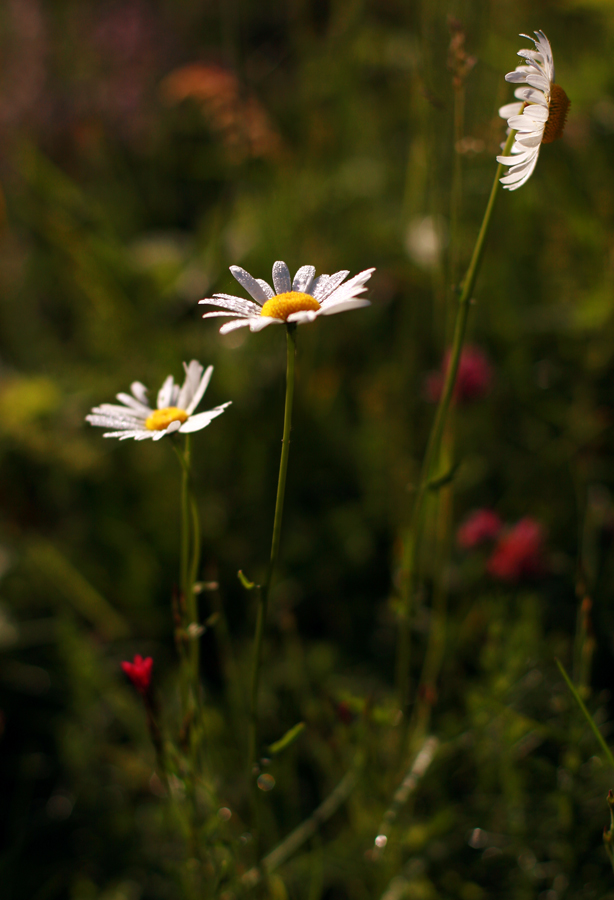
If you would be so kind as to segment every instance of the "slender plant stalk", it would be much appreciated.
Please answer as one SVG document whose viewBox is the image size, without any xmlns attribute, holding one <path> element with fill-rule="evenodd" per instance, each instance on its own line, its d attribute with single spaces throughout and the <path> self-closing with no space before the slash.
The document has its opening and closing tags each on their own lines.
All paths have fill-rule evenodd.
<svg viewBox="0 0 614 900">
<path fill-rule="evenodd" d="M 462 195 L 462 158 L 460 147 L 464 134 L 465 87 L 464 83 L 454 90 L 454 142 L 453 171 L 450 202 L 450 246 L 448 264 L 448 274 L 449 280 L 452 284 L 456 284 L 459 254 L 458 237 Z"/>
<path fill-rule="evenodd" d="M 482 259 L 486 238 L 491 220 L 503 167 L 500 163 L 497 169 L 484 216 L 466 275 L 462 283 L 454 329 L 451 350 L 442 393 L 437 408 L 427 444 L 404 548 L 400 577 L 400 630 L 397 660 L 397 684 L 400 709 L 405 713 L 409 700 L 410 632 L 411 627 L 410 608 L 416 584 L 416 574 L 420 535 L 422 530 L 426 496 L 435 465 L 439 459 L 439 452 L 443 433 L 455 386 L 465 335 L 471 299 Z M 511 131 L 502 154 L 508 156 L 516 133 Z"/>
<path fill-rule="evenodd" d="M 270 590 L 278 557 L 281 534 L 285 490 L 289 456 L 292 412 L 294 392 L 296 346 L 296 325 L 287 325 L 287 350 L 286 391 L 282 445 L 270 556 L 265 582 L 260 589 L 253 655 L 250 700 L 250 714 L 248 740 L 248 764 L 250 771 L 256 760 L 258 736 L 258 721 L 257 708 L 263 640 Z"/>
<path fill-rule="evenodd" d="M 437 696 L 437 684 L 445 652 L 448 587 L 446 583 L 445 563 L 449 557 L 452 531 L 454 484 L 450 483 L 442 487 L 438 492 L 436 513 L 435 557 L 439 572 L 435 577 L 432 602 L 430 627 L 416 702 L 412 717 L 412 724 L 410 728 L 413 743 L 421 742 L 429 727 L 431 711 Z M 454 446 L 453 415 L 448 420 L 442 441 L 441 458 L 443 468 L 449 470 L 453 463 Z"/>
<path fill-rule="evenodd" d="M 401 810 L 417 787 L 421 779 L 425 775 L 435 756 L 440 745 L 438 738 L 432 735 L 425 738 L 419 750 L 416 754 L 394 794 L 391 802 L 384 814 L 379 826 L 375 842 L 375 846 L 372 851 L 372 859 L 380 859 L 387 844 L 390 832 Z"/>
<path fill-rule="evenodd" d="M 358 780 L 358 774 L 361 764 L 360 759 L 344 776 L 332 792 L 315 811 L 266 856 L 262 859 L 260 865 L 249 870 L 241 876 L 241 884 L 245 887 L 254 887 L 260 883 L 264 875 L 272 872 L 284 863 L 304 844 L 317 833 L 318 829 L 331 817 L 350 796 Z"/>
<path fill-rule="evenodd" d="M 197 506 L 191 490 L 191 448 L 190 435 L 186 433 L 183 453 L 174 447 L 182 469 L 181 494 L 180 584 L 180 592 L 185 608 L 185 625 L 188 644 L 189 678 L 196 701 L 199 695 L 199 659 L 198 610 L 197 597 L 194 587 L 197 579 L 200 562 L 200 524 Z"/>
<path fill-rule="evenodd" d="M 187 650 L 181 654 L 182 671 L 181 676 L 181 692 L 183 719 L 182 733 L 189 759 L 189 769 L 186 780 L 186 789 L 189 812 L 187 827 L 187 837 L 190 857 L 200 859 L 202 855 L 198 834 L 199 811 L 196 790 L 200 769 L 200 752 L 202 741 L 202 718 L 199 714 L 201 703 L 199 668 L 200 639 L 198 615 L 198 604 L 195 588 L 200 562 L 200 526 L 197 507 L 191 488 L 191 446 L 190 435 L 186 433 L 183 451 L 173 444 L 181 469 L 181 503 L 179 613 L 181 621 L 180 640 Z"/>
<path fill-rule="evenodd" d="M 594 735 L 602 749 L 611 767 L 614 769 L 614 757 L 603 736 L 599 730 L 593 718 L 589 712 L 584 702 L 561 662 L 557 659 L 555 659 L 558 668 L 575 700 L 586 719 Z"/>
</svg>

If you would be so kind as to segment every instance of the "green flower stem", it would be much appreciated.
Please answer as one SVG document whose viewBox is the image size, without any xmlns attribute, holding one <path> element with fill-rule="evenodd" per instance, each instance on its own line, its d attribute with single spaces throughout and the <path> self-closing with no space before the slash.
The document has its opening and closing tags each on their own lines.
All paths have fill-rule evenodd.
<svg viewBox="0 0 614 900">
<path fill-rule="evenodd" d="M 183 454 L 176 450 L 182 470 L 181 487 L 181 522 L 180 545 L 180 589 L 183 601 L 187 611 L 188 596 L 188 575 L 190 546 L 189 529 L 189 490 L 190 468 L 190 437 L 186 434 Z"/>
<path fill-rule="evenodd" d="M 183 454 L 176 450 L 182 469 L 181 498 L 181 543 L 180 590 L 185 606 L 186 628 L 198 625 L 198 607 L 194 586 L 197 579 L 200 562 L 200 525 L 197 507 L 191 489 L 191 446 L 190 435 L 186 434 Z M 190 669 L 190 675 L 197 696 L 198 694 L 199 646 L 198 635 L 188 633 Z"/>
<path fill-rule="evenodd" d="M 190 857 L 201 859 L 198 831 L 200 815 L 197 797 L 197 784 L 201 767 L 200 751 L 202 743 L 202 718 L 199 714 L 201 703 L 199 668 L 200 636 L 198 631 L 199 621 L 198 605 L 195 588 L 200 562 L 200 526 L 197 506 L 191 489 L 191 435 L 186 433 L 183 451 L 173 444 L 181 469 L 180 590 L 181 645 L 186 649 L 182 652 L 181 695 L 183 710 L 182 742 L 188 753 L 190 769 L 186 779 L 186 788 L 188 813 L 186 825 Z"/>
<path fill-rule="evenodd" d="M 442 437 L 455 386 L 465 335 L 472 295 L 482 259 L 486 238 L 491 220 L 503 167 L 500 163 L 497 169 L 484 216 L 466 275 L 462 283 L 454 327 L 451 351 L 443 388 L 427 444 L 405 544 L 400 575 L 400 630 L 397 660 L 397 684 L 400 710 L 406 711 L 409 699 L 410 631 L 411 627 L 410 608 L 415 588 L 420 536 L 424 518 L 425 500 L 434 468 L 438 461 Z M 504 147 L 503 155 L 509 155 L 516 132 L 511 131 Z"/>
<path fill-rule="evenodd" d="M 580 695 L 561 662 L 557 659 L 555 659 L 558 668 L 575 700 L 586 719 L 594 735 L 602 749 L 611 767 L 614 769 L 614 757 L 603 736 L 599 730 L 594 720 L 590 714 Z"/>
<path fill-rule="evenodd" d="M 250 772 L 256 760 L 258 733 L 258 721 L 257 708 L 263 639 L 267 613 L 269 595 L 279 552 L 286 481 L 289 455 L 292 412 L 294 392 L 296 346 L 296 325 L 288 324 L 287 329 L 287 357 L 285 406 L 282 445 L 270 557 L 265 581 L 259 592 L 259 603 L 254 641 L 250 701 L 250 714 L 248 740 L 248 764 Z"/>
<path fill-rule="evenodd" d="M 184 718 L 184 725 L 191 750 L 192 762 L 196 770 L 198 750 L 198 737 L 196 733 L 200 726 L 196 719 L 200 702 L 199 661 L 200 641 L 198 631 L 198 605 L 194 586 L 197 579 L 200 562 L 200 525 L 197 506 L 191 488 L 191 446 L 190 435 L 186 433 L 183 452 L 174 444 L 174 448 L 181 467 L 181 518 L 180 541 L 180 613 L 182 621 L 182 643 L 187 649 L 183 657 L 182 698 Z"/>
</svg>

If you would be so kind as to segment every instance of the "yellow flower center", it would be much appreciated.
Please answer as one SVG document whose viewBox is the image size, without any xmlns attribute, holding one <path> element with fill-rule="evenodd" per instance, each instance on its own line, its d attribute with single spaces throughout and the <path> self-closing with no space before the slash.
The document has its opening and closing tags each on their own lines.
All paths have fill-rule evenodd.
<svg viewBox="0 0 614 900">
<path fill-rule="evenodd" d="M 296 312 L 303 311 L 316 311 L 320 309 L 320 304 L 315 298 L 308 294 L 301 292 L 290 291 L 285 293 L 280 294 L 266 301 L 263 306 L 260 315 L 270 317 L 287 321 L 289 315 Z"/>
<path fill-rule="evenodd" d="M 189 414 L 185 410 L 174 407 L 169 407 L 153 411 L 149 417 L 145 420 L 145 427 L 149 430 L 155 431 L 164 430 L 174 421 L 178 421 L 184 423 L 189 418 Z"/>
<path fill-rule="evenodd" d="M 545 126 L 542 143 L 549 143 L 561 137 L 563 133 L 570 104 L 570 102 L 564 90 L 557 83 L 552 83 L 550 89 L 549 115 Z"/>
</svg>

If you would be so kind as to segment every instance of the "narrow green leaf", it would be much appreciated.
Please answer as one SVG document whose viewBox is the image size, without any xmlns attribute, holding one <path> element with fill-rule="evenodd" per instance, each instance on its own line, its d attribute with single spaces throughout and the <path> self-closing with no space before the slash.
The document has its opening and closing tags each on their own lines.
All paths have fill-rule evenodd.
<svg viewBox="0 0 614 900">
<path fill-rule="evenodd" d="M 454 478 L 458 470 L 460 464 L 456 463 L 444 474 L 430 480 L 427 485 L 427 489 L 433 491 L 438 490 L 451 482 Z"/>
<path fill-rule="evenodd" d="M 576 701 L 604 752 L 608 761 L 614 770 L 614 758 L 605 740 L 585 705 L 577 690 L 573 684 L 561 662 L 555 657 L 555 661 L 569 689 Z"/>
<path fill-rule="evenodd" d="M 294 726 L 279 740 L 268 747 L 269 753 L 274 756 L 277 755 L 284 750 L 294 742 L 304 730 L 306 726 L 304 722 L 299 722 Z"/>
<path fill-rule="evenodd" d="M 244 574 L 242 570 L 239 570 L 237 574 L 240 581 L 242 585 L 246 590 L 250 590 L 254 589 L 257 585 L 253 582 L 248 579 Z"/>
</svg>

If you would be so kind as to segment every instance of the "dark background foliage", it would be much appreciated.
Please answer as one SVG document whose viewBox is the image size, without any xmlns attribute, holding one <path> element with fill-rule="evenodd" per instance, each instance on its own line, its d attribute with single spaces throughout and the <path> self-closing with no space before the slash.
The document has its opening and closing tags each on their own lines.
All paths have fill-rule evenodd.
<svg viewBox="0 0 614 900">
<path fill-rule="evenodd" d="M 556 653 L 572 666 L 580 560 L 591 597 L 596 646 L 587 700 L 607 736 L 612 675 L 612 447 L 614 150 L 613 6 L 602 0 L 482 0 L 293 0 L 287 3 L 6 0 L 0 11 L 0 688 L 1 894 L 12 900 L 143 900 L 181 896 L 169 872 L 182 849 L 160 814 L 141 710 L 118 665 L 136 652 L 155 656 L 156 677 L 172 703 L 174 658 L 169 602 L 176 576 L 179 473 L 169 444 L 118 444 L 83 424 L 87 411 L 139 379 L 155 390 L 170 371 L 179 378 L 182 359 L 215 364 L 207 405 L 233 400 L 227 413 L 195 438 L 195 475 L 203 524 L 204 578 L 220 582 L 219 594 L 203 595 L 203 616 L 224 604 L 240 670 L 246 677 L 255 609 L 235 576 L 238 568 L 260 579 L 268 553 L 282 422 L 285 352 L 281 328 L 221 337 L 214 321 L 201 322 L 198 298 L 235 290 L 230 263 L 267 279 L 274 259 L 327 272 L 376 266 L 369 308 L 299 329 L 297 394 L 280 570 L 273 595 L 263 703 L 265 739 L 274 740 L 301 718 L 309 734 L 276 769 L 268 837 L 271 846 L 304 818 L 338 781 L 359 746 L 369 760 L 362 790 L 282 872 L 275 896 L 333 900 L 372 898 L 610 897 L 612 875 L 600 841 L 611 779 L 553 664 Z M 386 746 L 393 699 L 396 576 L 400 541 L 433 410 L 424 397 L 425 374 L 441 365 L 451 284 L 468 261 L 491 184 L 504 127 L 496 109 L 512 95 L 502 76 L 515 65 L 520 33 L 544 28 L 572 108 L 564 140 L 543 149 L 535 175 L 523 189 L 499 197 L 470 325 L 470 340 L 485 349 L 494 370 L 488 397 L 456 410 L 455 523 L 477 506 L 492 506 L 507 523 L 531 515 L 548 529 L 547 573 L 536 583 L 502 587 L 484 574 L 484 559 L 453 547 L 447 560 L 425 557 L 426 588 L 415 612 L 413 675 L 418 677 L 429 630 L 430 584 L 443 566 L 449 598 L 447 644 L 432 725 L 443 746 L 412 804 L 403 812 L 384 863 L 368 857 L 398 775 Z M 244 738 L 224 724 L 223 651 L 211 631 L 202 639 L 212 757 L 230 806 Z M 459 17 L 477 62 L 467 79 L 461 223 L 451 236 L 450 193 L 455 153 L 448 15 Z"/>
</svg>

